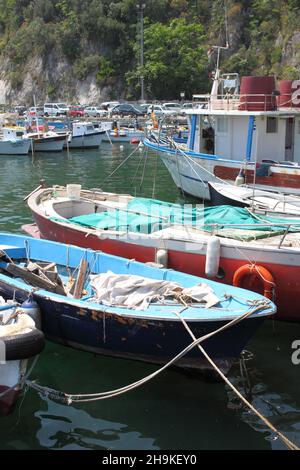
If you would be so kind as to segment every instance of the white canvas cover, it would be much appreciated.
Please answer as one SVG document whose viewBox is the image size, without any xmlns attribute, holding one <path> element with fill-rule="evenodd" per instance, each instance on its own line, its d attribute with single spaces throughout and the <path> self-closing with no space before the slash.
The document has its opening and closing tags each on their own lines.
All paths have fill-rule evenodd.
<svg viewBox="0 0 300 470">
<path fill-rule="evenodd" d="M 176 299 L 177 296 L 182 296 L 187 302 L 202 303 L 205 308 L 211 307 L 217 304 L 220 300 L 214 293 L 212 288 L 205 283 L 201 283 L 188 288 L 184 288 L 177 283 L 168 281 L 153 279 L 135 275 L 120 275 L 109 272 L 91 276 L 91 285 L 95 294 L 91 300 L 107 305 L 130 308 L 138 310 L 146 310 L 151 302 L 166 299 Z"/>
</svg>

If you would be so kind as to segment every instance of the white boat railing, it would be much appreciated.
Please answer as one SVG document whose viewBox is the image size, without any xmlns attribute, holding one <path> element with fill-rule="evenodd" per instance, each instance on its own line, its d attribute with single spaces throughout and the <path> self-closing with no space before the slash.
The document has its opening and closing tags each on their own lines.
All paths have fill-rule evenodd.
<svg viewBox="0 0 300 470">
<path fill-rule="evenodd" d="M 210 110 L 222 110 L 227 111 L 231 110 L 246 111 L 273 111 L 277 110 L 276 96 L 273 94 L 257 94 L 259 93 L 252 94 L 246 93 L 248 94 L 232 94 L 212 95 L 208 94 L 198 95 L 193 95 L 194 103 L 194 108 L 204 108 Z"/>
</svg>

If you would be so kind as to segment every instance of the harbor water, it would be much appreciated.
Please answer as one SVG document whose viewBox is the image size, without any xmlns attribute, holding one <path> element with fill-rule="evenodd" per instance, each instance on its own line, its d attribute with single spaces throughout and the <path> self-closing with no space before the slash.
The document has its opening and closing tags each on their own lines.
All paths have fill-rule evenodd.
<svg viewBox="0 0 300 470">
<path fill-rule="evenodd" d="M 174 370 L 168 370 L 141 387 L 112 399 L 73 405 L 58 403 L 27 389 L 10 416 L 0 418 L 0 449 L 38 449 L 69 450 L 91 449 L 104 450 L 171 450 L 234 449 L 285 449 L 284 445 L 257 417 L 242 405 L 222 382 L 212 382 Z M 22 199 L 37 186 L 43 177 L 48 185 L 80 184 L 85 188 L 101 188 L 105 190 L 179 202 L 184 199 L 156 154 L 149 153 L 146 159 L 143 151 L 133 146 L 102 144 L 99 150 L 65 152 L 58 154 L 37 154 L 33 156 L 1 156 L 0 213 L 1 231 L 20 232 L 22 224 L 31 222 L 31 215 Z M 300 446 L 300 365 L 292 364 L 293 342 L 300 339 L 300 325 L 267 320 L 248 345 L 244 368 L 238 362 L 228 376 L 242 393 L 247 393 L 255 407 L 291 440 Z M 157 367 L 145 363 L 98 356 L 48 342 L 30 377 L 40 384 L 69 393 L 91 393 L 113 390 L 131 383 L 155 371 Z M 134 153 L 118 171 L 113 172 L 134 150 Z"/>
</svg>

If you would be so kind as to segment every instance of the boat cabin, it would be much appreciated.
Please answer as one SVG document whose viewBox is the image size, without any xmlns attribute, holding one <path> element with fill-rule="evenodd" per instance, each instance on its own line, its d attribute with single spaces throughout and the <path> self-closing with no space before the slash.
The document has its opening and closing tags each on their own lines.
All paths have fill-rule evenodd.
<svg viewBox="0 0 300 470">
<path fill-rule="evenodd" d="M 198 107 L 186 110 L 189 126 L 188 148 L 197 153 L 215 155 L 219 157 L 231 160 L 244 160 L 261 162 L 265 160 L 271 162 L 300 165 L 300 80 L 292 81 L 280 81 L 276 90 L 274 77 L 242 77 L 241 84 L 237 74 L 225 74 L 215 77 L 210 95 L 193 95 Z"/>
<path fill-rule="evenodd" d="M 25 130 L 23 127 L 15 126 L 13 127 L 3 127 L 2 132 L 3 130 L 3 140 L 7 140 L 11 141 L 18 140 L 22 139 L 25 134 Z"/>
<path fill-rule="evenodd" d="M 74 137 L 88 135 L 93 134 L 99 132 L 99 130 L 95 128 L 93 124 L 89 122 L 73 122 L 72 125 L 72 134 Z"/>
</svg>

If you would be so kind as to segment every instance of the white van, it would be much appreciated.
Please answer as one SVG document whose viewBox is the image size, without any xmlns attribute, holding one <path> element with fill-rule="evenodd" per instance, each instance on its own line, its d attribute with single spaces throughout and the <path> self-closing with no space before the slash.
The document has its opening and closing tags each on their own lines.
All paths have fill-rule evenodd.
<svg viewBox="0 0 300 470">
<path fill-rule="evenodd" d="M 67 115 L 69 108 L 65 103 L 45 103 L 44 106 L 44 115 L 47 116 L 52 116 Z"/>
</svg>

